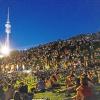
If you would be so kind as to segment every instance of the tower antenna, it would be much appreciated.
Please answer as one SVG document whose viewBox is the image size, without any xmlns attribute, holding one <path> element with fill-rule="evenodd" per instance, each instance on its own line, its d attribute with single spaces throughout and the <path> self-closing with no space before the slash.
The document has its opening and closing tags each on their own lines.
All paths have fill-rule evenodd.
<svg viewBox="0 0 100 100">
<path fill-rule="evenodd" d="M 7 19 L 7 23 L 10 23 L 9 14 L 9 6 L 8 8 Z"/>
</svg>

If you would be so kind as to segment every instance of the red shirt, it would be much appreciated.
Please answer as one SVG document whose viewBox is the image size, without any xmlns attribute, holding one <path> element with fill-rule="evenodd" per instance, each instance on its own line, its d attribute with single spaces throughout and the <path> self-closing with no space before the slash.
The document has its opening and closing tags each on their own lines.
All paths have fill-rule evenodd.
<svg viewBox="0 0 100 100">
<path fill-rule="evenodd" d="M 81 86 L 78 87 L 80 88 L 76 89 L 81 92 L 84 96 L 92 96 L 92 91 L 90 87 L 81 85 Z"/>
</svg>

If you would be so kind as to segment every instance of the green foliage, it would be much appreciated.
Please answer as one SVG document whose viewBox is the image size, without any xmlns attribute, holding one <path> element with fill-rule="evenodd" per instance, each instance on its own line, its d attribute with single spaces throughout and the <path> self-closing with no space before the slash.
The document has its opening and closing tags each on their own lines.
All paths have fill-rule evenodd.
<svg viewBox="0 0 100 100">
<path fill-rule="evenodd" d="M 19 86 L 21 82 L 25 82 L 23 83 L 28 85 L 28 90 L 29 92 L 31 88 L 35 88 L 36 86 L 37 81 L 38 80 L 34 79 L 34 77 L 30 75 L 28 76 L 23 78 L 23 80 L 17 80 L 15 86 L 14 85 L 15 88 L 19 87 Z"/>
</svg>

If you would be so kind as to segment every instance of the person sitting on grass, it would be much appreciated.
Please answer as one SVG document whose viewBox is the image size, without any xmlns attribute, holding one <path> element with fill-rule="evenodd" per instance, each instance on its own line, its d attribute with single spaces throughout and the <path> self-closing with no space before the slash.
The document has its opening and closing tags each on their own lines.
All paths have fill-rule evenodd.
<svg viewBox="0 0 100 100">
<path fill-rule="evenodd" d="M 4 85 L 0 84 L 0 100 L 4 100 L 4 93 L 3 86 Z"/>
<path fill-rule="evenodd" d="M 87 82 L 86 77 L 85 79 L 84 77 L 80 79 L 80 85 L 76 90 L 76 96 L 72 97 L 73 100 L 94 100 L 92 90 L 88 85 L 88 80 Z"/>
<path fill-rule="evenodd" d="M 32 100 L 34 95 L 34 92 L 35 88 L 31 88 L 31 90 L 28 94 L 28 100 Z"/>
<path fill-rule="evenodd" d="M 14 100 L 21 100 L 21 98 L 20 93 L 17 89 L 14 94 Z"/>
<path fill-rule="evenodd" d="M 75 76 L 73 75 L 69 75 L 68 77 L 67 75 L 66 82 L 66 95 L 69 96 L 70 96 L 71 93 L 74 92 L 75 88 L 76 87 L 74 83 L 75 81 Z"/>
<path fill-rule="evenodd" d="M 56 74 L 52 74 L 50 78 L 51 84 L 53 89 L 59 87 L 59 85 L 57 81 L 58 81 L 57 76 Z"/>
<path fill-rule="evenodd" d="M 37 84 L 36 89 L 37 87 L 37 92 L 45 92 L 45 82 L 43 78 L 40 78 Z"/>
<path fill-rule="evenodd" d="M 25 100 L 26 100 L 26 96 L 27 97 L 28 97 L 27 92 L 28 94 L 28 85 L 23 83 L 24 82 L 21 82 L 19 87 L 19 91 L 21 99 L 24 99 L 25 98 Z"/>
<path fill-rule="evenodd" d="M 14 88 L 10 83 L 8 86 L 8 88 L 6 92 L 5 90 L 4 99 L 5 100 L 9 100 L 13 98 Z"/>
<path fill-rule="evenodd" d="M 47 90 L 51 90 L 51 86 L 52 88 L 51 83 L 50 77 L 47 77 L 45 80 L 46 91 Z"/>
</svg>

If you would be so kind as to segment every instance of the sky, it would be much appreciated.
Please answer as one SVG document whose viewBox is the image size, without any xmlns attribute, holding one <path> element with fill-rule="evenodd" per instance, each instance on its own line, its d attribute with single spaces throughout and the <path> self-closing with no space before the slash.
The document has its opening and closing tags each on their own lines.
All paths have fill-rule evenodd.
<svg viewBox="0 0 100 100">
<path fill-rule="evenodd" d="M 10 39 L 11 46 L 14 48 L 24 48 L 22 49 L 28 48 L 39 45 L 39 44 L 43 44 L 58 40 L 59 39 L 67 39 L 73 36 L 75 36 L 82 33 L 87 33 L 96 32 L 100 31 L 100 0 L 0 0 L 0 36 L 1 40 L 4 39 L 5 34 L 5 29 L 4 25 L 5 25 L 7 17 L 7 9 L 9 6 L 10 12 L 10 21 L 12 26 L 11 30 Z"/>
</svg>

